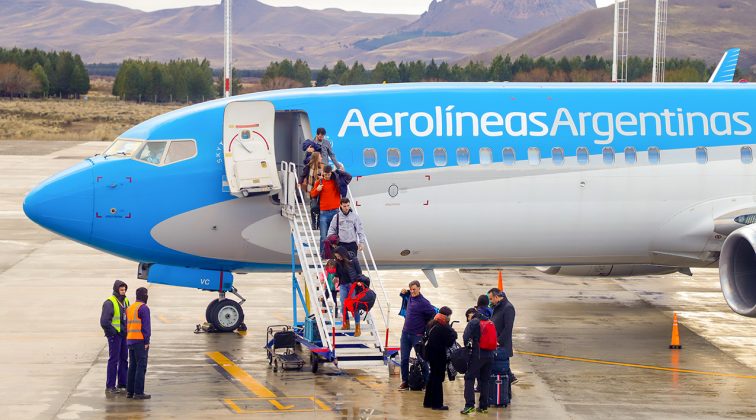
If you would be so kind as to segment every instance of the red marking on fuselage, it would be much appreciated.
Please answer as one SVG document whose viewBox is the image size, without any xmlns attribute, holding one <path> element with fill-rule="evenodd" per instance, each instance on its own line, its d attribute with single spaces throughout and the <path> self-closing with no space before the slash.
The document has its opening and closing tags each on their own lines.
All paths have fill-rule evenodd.
<svg viewBox="0 0 756 420">
<path fill-rule="evenodd" d="M 256 131 L 251 131 L 256 134 L 262 138 L 266 145 L 267 150 L 271 150 L 270 149 L 269 145 L 267 141 L 263 135 Z"/>
<path fill-rule="evenodd" d="M 425 175 L 426 179 L 429 181 L 431 180 L 431 176 L 429 175 Z"/>
<path fill-rule="evenodd" d="M 422 205 L 426 206 L 429 206 L 429 200 L 425 200 L 427 201 Z"/>
<path fill-rule="evenodd" d="M 96 182 L 101 182 L 99 181 L 103 178 L 102 176 L 98 176 L 96 179 Z"/>
<path fill-rule="evenodd" d="M 133 218 L 132 217 L 132 215 L 130 211 L 127 216 L 124 218 L 129 219 Z"/>
<path fill-rule="evenodd" d="M 98 212 L 96 212 L 96 218 L 102 218 L 102 216 L 98 214 L 100 213 Z"/>
<path fill-rule="evenodd" d="M 134 182 L 133 181 L 132 177 L 126 177 L 126 178 L 129 182 L 130 183 Z"/>
<path fill-rule="evenodd" d="M 240 125 L 236 125 L 235 128 L 256 128 L 260 126 L 260 124 L 258 123 L 253 123 L 255 124 Z"/>
<path fill-rule="evenodd" d="M 231 147 L 236 138 L 238 138 L 239 134 L 237 133 L 232 139 L 230 143 L 229 142 L 228 152 L 230 152 L 231 151 Z"/>
</svg>

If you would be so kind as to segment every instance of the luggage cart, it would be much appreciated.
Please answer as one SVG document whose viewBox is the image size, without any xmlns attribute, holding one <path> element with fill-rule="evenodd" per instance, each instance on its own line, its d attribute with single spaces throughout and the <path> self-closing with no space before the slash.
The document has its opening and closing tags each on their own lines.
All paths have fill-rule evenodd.
<svg viewBox="0 0 756 420">
<path fill-rule="evenodd" d="M 277 372 L 279 367 L 284 370 L 301 370 L 305 363 L 299 355 L 294 352 L 297 340 L 297 336 L 291 326 L 287 325 L 272 325 L 267 328 L 267 333 L 266 348 L 269 364 L 273 366 L 273 371 Z"/>
</svg>

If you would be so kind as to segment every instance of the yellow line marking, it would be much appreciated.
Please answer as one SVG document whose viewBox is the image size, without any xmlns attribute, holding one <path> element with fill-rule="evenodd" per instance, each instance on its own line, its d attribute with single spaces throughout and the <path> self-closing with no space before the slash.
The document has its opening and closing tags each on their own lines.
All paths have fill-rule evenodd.
<svg viewBox="0 0 756 420">
<path fill-rule="evenodd" d="M 285 406 L 280 403 L 276 400 L 268 400 L 269 402 L 279 410 L 288 410 L 294 407 L 294 405 L 291 405 Z"/>
<path fill-rule="evenodd" d="M 166 324 L 170 324 L 170 321 L 162 315 L 157 315 L 157 318 L 162 322 Z"/>
<path fill-rule="evenodd" d="M 208 352 L 207 355 L 227 372 L 242 383 L 246 388 L 259 397 L 264 398 L 276 398 L 275 394 L 259 382 L 220 352 Z"/>
<path fill-rule="evenodd" d="M 224 399 L 224 402 L 230 407 L 238 414 L 242 414 L 243 412 L 243 410 L 231 399 Z"/>
<path fill-rule="evenodd" d="M 246 398 L 224 399 L 224 402 L 234 411 L 238 414 L 269 413 L 280 413 L 281 411 L 292 412 L 309 412 L 318 411 L 318 408 L 322 411 L 332 411 L 332 408 L 319 399 L 313 396 L 298 396 L 296 397 L 281 397 L 277 399 L 257 398 Z M 241 401 L 249 401 L 253 402 L 258 401 L 265 401 L 277 408 L 274 410 L 262 408 L 263 409 L 241 409 L 237 403 Z M 299 408 L 293 409 L 297 404 L 285 406 L 278 401 L 278 399 L 291 400 L 304 400 L 311 401 L 318 407 L 316 408 Z"/>
<path fill-rule="evenodd" d="M 331 408 L 324 403 L 320 400 L 314 397 L 311 397 L 309 398 L 323 410 L 326 411 L 331 411 Z"/>
<path fill-rule="evenodd" d="M 739 378 L 746 379 L 756 379 L 756 375 L 744 375 L 728 373 L 712 372 L 675 368 L 664 367 L 629 363 L 616 362 L 593 359 L 565 356 L 521 351 L 516 351 L 517 354 L 539 357 L 572 361 L 618 366 L 654 370 L 681 373 L 686 373 L 702 375 Z"/>
<path fill-rule="evenodd" d="M 360 376 L 356 376 L 353 378 L 362 384 L 369 387 L 373 389 L 378 389 L 382 388 L 381 384 L 373 378 L 371 378 L 367 376 L 359 375 Z"/>
</svg>

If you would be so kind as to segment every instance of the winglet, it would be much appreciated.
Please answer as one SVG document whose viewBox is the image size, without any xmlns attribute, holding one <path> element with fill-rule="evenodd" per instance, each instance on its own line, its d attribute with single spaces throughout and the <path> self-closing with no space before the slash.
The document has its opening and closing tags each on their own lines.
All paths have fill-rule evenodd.
<svg viewBox="0 0 756 420">
<path fill-rule="evenodd" d="M 708 83 L 732 83 L 733 81 L 738 62 L 740 52 L 740 48 L 733 48 L 726 51 L 711 77 Z"/>
</svg>

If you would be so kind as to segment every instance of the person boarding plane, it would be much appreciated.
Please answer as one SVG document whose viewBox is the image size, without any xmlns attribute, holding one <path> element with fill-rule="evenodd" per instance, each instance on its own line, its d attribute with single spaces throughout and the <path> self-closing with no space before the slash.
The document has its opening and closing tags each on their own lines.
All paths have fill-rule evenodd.
<svg viewBox="0 0 756 420">
<path fill-rule="evenodd" d="M 756 164 L 753 157 L 755 87 L 749 84 L 433 83 L 319 87 L 261 92 L 197 104 L 147 120 L 124 132 L 102 155 L 94 156 L 46 180 L 27 195 L 23 208 L 28 217 L 42 226 L 78 242 L 140 263 L 140 275 L 151 282 L 234 293 L 233 273 L 290 269 L 291 231 L 281 209 L 281 162 L 302 162 L 301 144 L 311 135 L 311 120 L 335 134 L 332 144 L 340 162 L 354 177 L 350 187 L 377 261 L 384 267 L 422 268 L 432 282 L 434 267 L 534 265 L 551 274 L 619 276 L 685 272 L 691 267 L 720 267 L 723 296 L 738 314 L 756 316 L 756 229 Z M 236 327 L 244 315 L 236 301 L 225 299 L 212 312 L 234 309 L 237 318 L 225 328 Z M 720 64 L 715 77 L 732 81 L 734 67 Z"/>
</svg>

